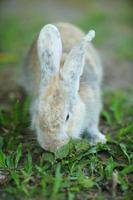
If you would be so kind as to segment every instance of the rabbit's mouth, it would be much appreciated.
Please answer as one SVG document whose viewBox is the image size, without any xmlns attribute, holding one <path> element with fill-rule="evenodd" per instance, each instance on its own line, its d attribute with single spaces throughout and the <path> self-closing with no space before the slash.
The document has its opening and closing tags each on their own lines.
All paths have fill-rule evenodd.
<svg viewBox="0 0 133 200">
<path fill-rule="evenodd" d="M 68 143 L 69 141 L 69 136 L 68 138 L 67 134 L 59 134 L 61 135 L 57 134 L 59 135 L 56 134 L 44 133 L 39 127 L 36 132 L 37 132 L 37 139 L 40 146 L 45 150 L 49 151 L 54 152 L 62 146 Z"/>
<path fill-rule="evenodd" d="M 52 137 L 52 141 L 50 137 L 49 140 L 47 137 L 47 140 L 41 141 L 39 143 L 41 147 L 45 150 L 52 152 L 54 152 L 64 145 L 68 143 L 69 142 L 69 138 L 68 137 L 64 139 L 59 139 L 61 140 L 57 139 L 53 139 Z"/>
</svg>

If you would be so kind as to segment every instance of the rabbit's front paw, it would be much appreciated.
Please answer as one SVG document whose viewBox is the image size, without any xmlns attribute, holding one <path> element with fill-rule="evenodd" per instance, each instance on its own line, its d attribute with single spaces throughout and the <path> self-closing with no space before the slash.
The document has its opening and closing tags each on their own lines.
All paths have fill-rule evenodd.
<svg viewBox="0 0 133 200">
<path fill-rule="evenodd" d="M 96 133 L 92 135 L 89 137 L 89 141 L 90 145 L 97 145 L 95 144 L 99 143 L 105 144 L 106 143 L 106 139 L 105 135 L 101 134 L 103 133 L 97 132 L 99 133 Z"/>
</svg>

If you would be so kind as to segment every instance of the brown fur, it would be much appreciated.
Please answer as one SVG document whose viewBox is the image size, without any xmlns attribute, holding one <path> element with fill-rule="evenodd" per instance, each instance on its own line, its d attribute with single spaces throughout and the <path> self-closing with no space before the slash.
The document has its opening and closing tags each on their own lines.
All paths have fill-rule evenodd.
<svg viewBox="0 0 133 200">
<path fill-rule="evenodd" d="M 62 87 L 60 82 L 59 81 L 59 77 L 57 76 L 50 78 L 48 85 L 45 89 L 45 93 L 43 99 L 43 100 L 45 103 L 45 112 L 42 112 L 39 117 L 40 126 L 45 128 L 44 132 L 45 131 L 49 132 L 50 131 L 54 133 L 57 132 L 54 130 L 58 130 L 60 126 L 60 125 L 64 119 L 60 118 L 60 112 L 63 112 L 64 110 L 65 103 L 64 99 L 67 99 L 66 90 L 65 92 L 64 87 Z M 56 116 L 53 116 L 55 112 Z M 45 124 L 43 123 L 46 122 Z M 58 113 L 59 111 L 59 115 Z M 46 117 L 46 121 L 45 119 Z"/>
</svg>

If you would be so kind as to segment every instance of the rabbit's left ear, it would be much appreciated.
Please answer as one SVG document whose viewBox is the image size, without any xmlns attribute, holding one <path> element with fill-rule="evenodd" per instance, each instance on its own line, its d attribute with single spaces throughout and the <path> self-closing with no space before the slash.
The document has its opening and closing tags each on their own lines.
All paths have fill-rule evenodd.
<svg viewBox="0 0 133 200">
<path fill-rule="evenodd" d="M 95 36 L 95 31 L 91 30 L 92 31 L 89 31 L 87 35 L 83 38 L 81 40 L 79 44 L 73 48 L 72 49 L 68 55 L 64 64 L 63 68 L 61 68 L 60 73 L 61 77 L 64 81 L 64 84 L 68 86 L 70 89 L 70 95 L 74 96 L 73 97 L 73 98 L 77 96 L 76 95 L 79 89 L 80 80 L 80 76 L 82 75 L 85 62 L 85 58 L 87 50 L 88 44 Z"/>
</svg>

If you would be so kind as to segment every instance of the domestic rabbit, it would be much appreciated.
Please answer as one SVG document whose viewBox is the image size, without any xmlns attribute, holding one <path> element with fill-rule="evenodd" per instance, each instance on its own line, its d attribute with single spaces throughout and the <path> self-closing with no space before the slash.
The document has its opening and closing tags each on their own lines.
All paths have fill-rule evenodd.
<svg viewBox="0 0 133 200">
<path fill-rule="evenodd" d="M 99 117 L 102 105 L 101 98 L 102 66 L 98 55 L 91 42 L 96 33 L 92 30 L 86 35 L 77 27 L 68 23 L 57 23 L 56 25 L 48 24 L 43 27 L 32 45 L 27 55 L 23 68 L 23 86 L 31 98 L 30 114 L 31 116 L 31 125 L 37 136 L 37 139 L 41 147 L 50 151 L 55 151 L 60 147 L 68 142 L 70 138 L 75 139 L 80 139 L 83 132 L 88 133 L 88 140 L 91 145 L 96 145 L 98 142 L 105 143 L 107 138 L 98 130 L 99 121 Z"/>
</svg>

